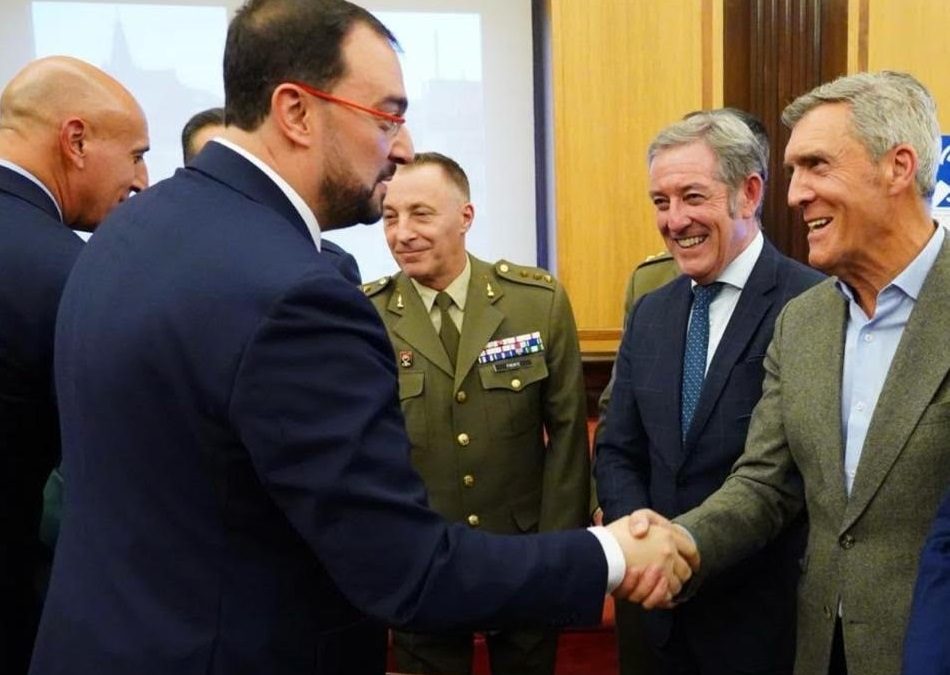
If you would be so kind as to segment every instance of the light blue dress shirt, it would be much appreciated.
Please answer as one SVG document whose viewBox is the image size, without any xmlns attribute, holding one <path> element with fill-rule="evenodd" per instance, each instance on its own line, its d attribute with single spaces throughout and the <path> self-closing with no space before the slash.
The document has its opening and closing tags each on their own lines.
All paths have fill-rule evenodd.
<svg viewBox="0 0 950 675">
<path fill-rule="evenodd" d="M 939 253 L 946 235 L 946 229 L 937 226 L 930 240 L 914 260 L 878 293 L 874 316 L 868 318 L 855 299 L 852 289 L 840 280 L 836 280 L 837 287 L 848 301 L 849 317 L 847 324 L 843 368 L 841 410 L 845 450 L 844 469 L 847 494 L 850 496 L 869 426 L 891 364 L 907 323 L 923 285 Z"/>
</svg>

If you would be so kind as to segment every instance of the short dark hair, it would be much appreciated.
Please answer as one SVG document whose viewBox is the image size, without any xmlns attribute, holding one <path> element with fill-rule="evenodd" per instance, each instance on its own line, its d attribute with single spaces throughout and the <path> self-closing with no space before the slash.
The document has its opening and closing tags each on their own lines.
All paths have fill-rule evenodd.
<svg viewBox="0 0 950 675">
<path fill-rule="evenodd" d="M 190 118 L 183 127 L 181 135 L 181 140 L 184 162 L 187 163 L 193 158 L 194 154 L 192 147 L 192 141 L 195 135 L 201 130 L 209 126 L 224 126 L 225 122 L 225 113 L 224 108 L 218 107 L 214 107 L 197 113 Z"/>
<path fill-rule="evenodd" d="M 408 168 L 412 168 L 427 165 L 434 165 L 440 167 L 445 175 L 462 193 L 466 201 L 470 200 L 470 187 L 468 178 L 465 172 L 459 164 L 453 159 L 447 156 L 437 152 L 423 152 L 419 153 L 415 153 L 413 160 L 405 165 Z"/>
<path fill-rule="evenodd" d="M 364 24 L 398 48 L 398 42 L 390 31 L 367 10 L 344 0 L 249 0 L 237 13 L 229 26 L 224 57 L 225 123 L 250 132 L 260 125 L 270 111 L 270 100 L 275 88 L 282 82 L 298 80 L 320 89 L 328 89 L 345 74 L 341 44 L 355 24 Z"/>
</svg>

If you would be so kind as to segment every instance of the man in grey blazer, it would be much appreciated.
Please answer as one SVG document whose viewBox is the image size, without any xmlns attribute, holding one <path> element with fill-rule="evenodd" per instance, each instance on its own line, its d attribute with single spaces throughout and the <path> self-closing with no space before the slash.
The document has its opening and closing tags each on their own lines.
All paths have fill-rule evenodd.
<svg viewBox="0 0 950 675">
<path fill-rule="evenodd" d="M 811 526 L 799 590 L 796 674 L 851 673 L 855 675 L 891 675 L 900 671 L 901 647 L 910 607 L 918 557 L 942 494 L 950 480 L 950 353 L 945 346 L 950 323 L 950 241 L 928 213 L 938 153 L 938 127 L 934 100 L 922 84 L 905 73 L 856 74 L 819 87 L 790 104 L 782 119 L 793 130 L 784 157 L 791 174 L 788 203 L 801 211 L 808 230 L 810 264 L 834 276 L 791 301 L 779 317 L 766 358 L 763 395 L 751 421 L 746 448 L 724 485 L 700 506 L 676 520 L 694 536 L 703 560 L 698 584 L 762 547 L 805 507 Z"/>
</svg>

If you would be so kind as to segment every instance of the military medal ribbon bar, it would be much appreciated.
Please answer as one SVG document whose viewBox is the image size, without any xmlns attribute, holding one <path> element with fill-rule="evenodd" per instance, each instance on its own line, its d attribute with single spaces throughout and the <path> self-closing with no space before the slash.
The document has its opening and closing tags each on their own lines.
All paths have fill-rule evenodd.
<svg viewBox="0 0 950 675">
<path fill-rule="evenodd" d="M 544 351 L 542 339 L 539 331 L 526 334 L 489 341 L 479 355 L 478 360 L 479 364 L 485 364 Z"/>
</svg>

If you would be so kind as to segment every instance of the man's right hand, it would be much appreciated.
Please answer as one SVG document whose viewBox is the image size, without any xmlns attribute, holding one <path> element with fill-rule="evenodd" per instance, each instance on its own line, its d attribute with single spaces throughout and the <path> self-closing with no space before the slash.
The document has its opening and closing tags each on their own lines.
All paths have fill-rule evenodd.
<svg viewBox="0 0 950 675">
<path fill-rule="evenodd" d="M 644 509 L 613 522 L 607 528 L 614 536 L 623 550 L 627 566 L 627 572 L 622 583 L 613 593 L 615 597 L 642 604 L 643 608 L 671 607 L 675 596 L 679 593 L 683 585 L 699 567 L 699 555 L 694 542 L 686 532 L 658 514 Z"/>
</svg>

